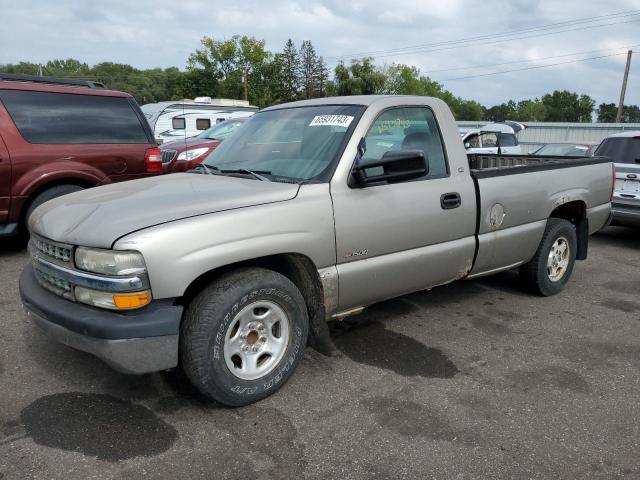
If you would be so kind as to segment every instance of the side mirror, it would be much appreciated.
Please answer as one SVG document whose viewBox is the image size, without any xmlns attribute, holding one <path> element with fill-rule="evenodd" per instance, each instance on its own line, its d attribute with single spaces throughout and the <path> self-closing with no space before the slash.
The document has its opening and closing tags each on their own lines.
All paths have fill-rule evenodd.
<svg viewBox="0 0 640 480">
<path fill-rule="evenodd" d="M 469 142 L 465 142 L 464 147 L 466 148 L 464 149 L 468 149 L 471 148 L 471 144 Z"/>
<path fill-rule="evenodd" d="M 429 169 L 427 160 L 424 151 L 420 150 L 397 150 L 386 152 L 380 160 L 362 165 L 356 165 L 353 169 L 349 183 L 353 186 L 364 186 L 375 183 L 384 182 L 390 183 L 410 180 L 424 176 L 428 173 Z"/>
<path fill-rule="evenodd" d="M 640 158 L 636 158 L 635 160 L 635 164 L 636 163 L 640 164 Z"/>
</svg>

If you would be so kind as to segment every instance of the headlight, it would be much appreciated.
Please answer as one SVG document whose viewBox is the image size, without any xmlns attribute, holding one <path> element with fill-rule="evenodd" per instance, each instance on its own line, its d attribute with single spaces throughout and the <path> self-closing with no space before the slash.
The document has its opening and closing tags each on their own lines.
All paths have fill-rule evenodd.
<svg viewBox="0 0 640 480">
<path fill-rule="evenodd" d="M 124 251 L 95 249 L 83 247 L 78 247 L 75 252 L 75 264 L 77 268 L 94 273 L 117 276 L 139 274 L 146 271 L 146 266 L 142 254 L 135 251 Z"/>
<path fill-rule="evenodd" d="M 151 294 L 148 290 L 146 291 L 130 293 L 117 293 L 100 291 L 78 286 L 75 289 L 75 296 L 77 301 L 100 308 L 105 308 L 115 310 L 127 310 L 140 308 L 150 303 L 151 299 Z"/>
<path fill-rule="evenodd" d="M 211 148 L 205 147 L 183 151 L 178 155 L 177 160 L 183 160 L 190 161 L 195 159 L 209 152 Z"/>
</svg>

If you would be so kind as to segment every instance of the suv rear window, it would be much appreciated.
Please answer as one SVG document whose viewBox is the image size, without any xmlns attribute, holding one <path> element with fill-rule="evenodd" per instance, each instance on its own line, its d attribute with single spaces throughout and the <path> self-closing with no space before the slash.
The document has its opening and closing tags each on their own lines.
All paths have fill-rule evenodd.
<svg viewBox="0 0 640 480">
<path fill-rule="evenodd" d="M 139 118 L 129 102 L 128 98 L 14 90 L 0 90 L 0 99 L 6 108 L 24 139 L 29 143 L 40 144 L 73 144 L 150 143 Z"/>
<path fill-rule="evenodd" d="M 605 156 L 611 158 L 614 163 L 622 163 L 633 164 L 640 163 L 640 137 L 615 137 L 605 139 L 598 148 L 594 154 L 598 156 Z"/>
</svg>

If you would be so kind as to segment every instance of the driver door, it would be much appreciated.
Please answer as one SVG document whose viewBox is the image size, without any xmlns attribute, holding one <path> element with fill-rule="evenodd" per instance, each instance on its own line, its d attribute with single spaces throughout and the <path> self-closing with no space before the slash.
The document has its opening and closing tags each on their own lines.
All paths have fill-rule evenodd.
<svg viewBox="0 0 640 480">
<path fill-rule="evenodd" d="M 450 170 L 440 133 L 434 114 L 430 108 L 413 106 L 389 109 L 382 112 L 372 124 L 365 138 L 366 151 L 360 163 L 379 161 L 388 150 L 424 150 L 429 166 L 428 174 L 415 180 L 386 184 L 377 184 L 359 188 L 340 183 L 330 185 L 334 208 L 339 286 L 339 308 L 343 311 L 451 281 L 467 271 L 475 249 L 475 190 L 470 175 Z M 457 194 L 459 204 L 452 206 L 442 200 Z"/>
</svg>

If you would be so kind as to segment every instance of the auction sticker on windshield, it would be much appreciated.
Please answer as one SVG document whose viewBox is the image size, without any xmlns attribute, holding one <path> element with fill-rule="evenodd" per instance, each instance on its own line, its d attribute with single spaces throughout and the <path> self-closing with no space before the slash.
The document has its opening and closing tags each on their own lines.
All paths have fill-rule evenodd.
<svg viewBox="0 0 640 480">
<path fill-rule="evenodd" d="M 347 128 L 350 124 L 354 118 L 354 116 L 344 115 L 316 115 L 310 123 L 309 126 L 334 126 Z"/>
</svg>

